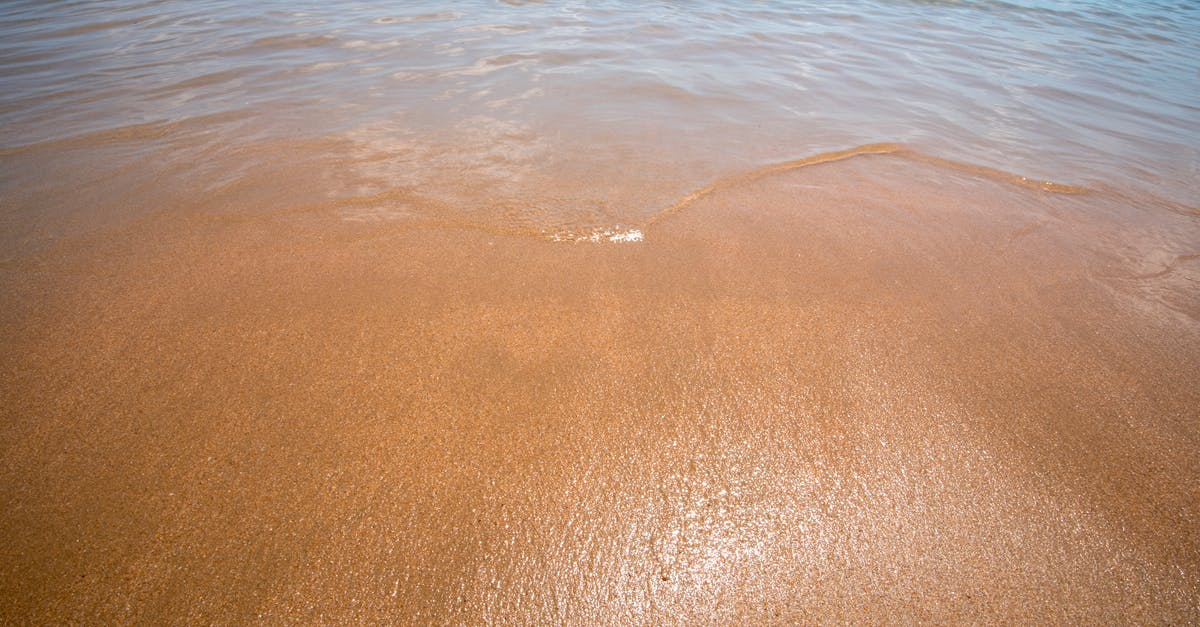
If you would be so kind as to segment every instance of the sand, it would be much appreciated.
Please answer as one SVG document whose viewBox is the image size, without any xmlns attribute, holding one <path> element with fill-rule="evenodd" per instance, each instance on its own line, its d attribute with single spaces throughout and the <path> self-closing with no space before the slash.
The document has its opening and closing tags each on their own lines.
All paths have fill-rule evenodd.
<svg viewBox="0 0 1200 627">
<path fill-rule="evenodd" d="M 0 575 L 0 621 L 26 623 L 387 622 L 401 624 L 658 624 L 844 622 L 1200 622 L 1200 303 L 1197 217 L 1183 207 L 1146 207 L 1097 192 L 1050 187 L 902 153 L 866 154 L 735 177 L 638 226 L 642 241 L 565 242 L 461 225 L 415 225 L 401 220 L 349 221 L 329 207 L 233 219 L 219 212 L 163 212 L 59 243 L 0 264 Z"/>
</svg>

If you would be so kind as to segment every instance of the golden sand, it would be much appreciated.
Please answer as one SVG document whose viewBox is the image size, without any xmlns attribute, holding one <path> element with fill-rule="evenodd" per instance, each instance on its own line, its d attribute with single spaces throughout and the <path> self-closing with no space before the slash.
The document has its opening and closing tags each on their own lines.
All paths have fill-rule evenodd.
<svg viewBox="0 0 1200 627">
<path fill-rule="evenodd" d="M 7 261 L 0 268 L 0 452 L 0 621 L 28 623 L 315 622 L 605 624 L 860 622 L 1181 623 L 1200 621 L 1200 310 L 1196 216 L 1160 208 L 1136 208 L 1098 193 L 1031 184 L 885 147 L 733 178 L 644 223 L 642 242 L 565 242 L 451 226 L 348 222 L 320 207 L 241 220 L 168 212 Z"/>
</svg>

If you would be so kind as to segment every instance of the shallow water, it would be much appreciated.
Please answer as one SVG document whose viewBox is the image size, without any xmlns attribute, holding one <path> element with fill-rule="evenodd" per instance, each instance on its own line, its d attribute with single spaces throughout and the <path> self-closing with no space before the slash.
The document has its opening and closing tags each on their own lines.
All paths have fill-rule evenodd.
<svg viewBox="0 0 1200 627">
<path fill-rule="evenodd" d="M 179 205 L 156 194 L 195 198 L 203 210 L 254 211 L 312 204 L 322 199 L 364 199 L 347 219 L 397 219 L 430 217 L 550 230 L 616 227 L 637 222 L 711 180 L 770 163 L 868 143 L 899 142 L 919 151 L 1045 180 L 1120 190 L 1146 206 L 1165 200 L 1195 206 L 1200 190 L 1200 9 L 1189 3 L 1011 2 L 688 3 L 464 3 L 448 9 L 441 4 L 157 2 L 13 2 L 0 9 L 0 107 L 6 204 L 29 187 L 46 185 L 45 165 L 22 170 L 23 157 L 62 164 L 52 177 L 63 187 L 93 186 L 85 197 L 56 198 L 57 211 L 96 213 L 97 205 L 120 204 L 111 214 L 174 209 Z M 31 198 L 17 210 L 43 212 L 44 199 Z"/>
<path fill-rule="evenodd" d="M 803 4 L 491 3 L 487 5 L 163 2 L 11 2 L 0 5 L 0 560 L 0 623 L 148 623 L 655 624 L 848 622 L 1182 624 L 1200 621 L 1200 240 L 1196 7 L 1186 3 L 878 2 Z"/>
</svg>

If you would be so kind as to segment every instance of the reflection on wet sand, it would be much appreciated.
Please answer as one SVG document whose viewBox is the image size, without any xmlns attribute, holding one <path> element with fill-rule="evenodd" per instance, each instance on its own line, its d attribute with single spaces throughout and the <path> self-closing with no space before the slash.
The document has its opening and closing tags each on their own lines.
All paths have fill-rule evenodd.
<svg viewBox="0 0 1200 627">
<path fill-rule="evenodd" d="M 412 226 L 401 220 L 349 220 L 339 204 L 233 220 L 212 212 L 163 212 L 8 260 L 0 268 L 2 482 L 0 607 L 5 621 L 149 622 L 312 621 L 607 623 L 852 621 L 1187 622 L 1197 619 L 1199 337 L 1195 216 L 1166 211 L 1133 211 L 1118 198 L 1011 180 L 882 147 L 856 156 L 736 176 L 639 225 L 641 242 L 567 243 L 439 223 Z"/>
</svg>

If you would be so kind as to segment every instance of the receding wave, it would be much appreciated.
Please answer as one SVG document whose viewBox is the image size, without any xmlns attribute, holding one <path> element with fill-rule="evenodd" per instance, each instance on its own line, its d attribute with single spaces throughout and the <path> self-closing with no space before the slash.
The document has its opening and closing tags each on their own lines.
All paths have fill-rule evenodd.
<svg viewBox="0 0 1200 627">
<path fill-rule="evenodd" d="M 465 219 L 464 215 L 512 216 L 512 208 L 503 203 L 467 209 L 425 196 L 410 189 L 395 189 L 368 196 L 342 198 L 268 213 L 253 217 L 221 216 L 226 220 L 254 220 L 291 214 L 333 212 L 352 222 L 390 222 L 384 230 L 438 228 L 452 228 L 484 231 L 499 235 L 532 237 L 555 242 L 586 243 L 637 243 L 647 239 L 647 231 L 704 198 L 779 174 L 845 160 L 882 156 L 922 163 L 1037 192 L 1061 195 L 1078 195 L 1094 192 L 1090 188 L 1037 179 L 983 165 L 963 162 L 921 152 L 899 143 L 874 143 L 843 150 L 818 153 L 807 157 L 769 164 L 717 180 L 691 192 L 642 220 L 633 223 L 588 227 L 549 227 L 500 221 Z M 401 206 L 407 209 L 388 209 Z"/>
<path fill-rule="evenodd" d="M 1063 194 L 1080 194 L 1092 191 L 1085 187 L 1068 185 L 1031 178 L 982 165 L 962 162 L 922 153 L 897 143 L 874 143 L 844 150 L 821 153 L 804 158 L 772 164 L 717 181 L 691 193 L 647 220 L 645 227 L 658 222 L 685 208 L 698 200 L 721 190 L 755 181 L 771 175 L 817 165 L 870 155 L 888 155 L 931 164 L 1006 183 L 1041 191 Z"/>
</svg>

